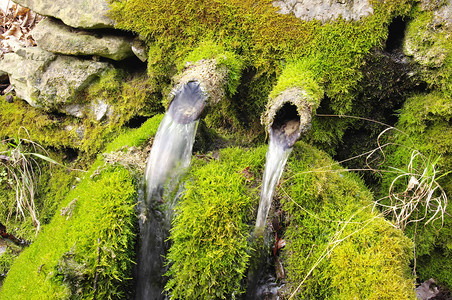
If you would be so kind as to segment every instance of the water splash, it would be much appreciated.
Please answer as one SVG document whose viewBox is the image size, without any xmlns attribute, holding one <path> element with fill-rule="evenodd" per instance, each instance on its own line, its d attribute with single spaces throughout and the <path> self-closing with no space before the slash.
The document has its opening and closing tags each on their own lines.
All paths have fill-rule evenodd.
<svg viewBox="0 0 452 300">
<path fill-rule="evenodd" d="M 167 242 L 173 210 L 176 200 L 168 196 L 178 187 L 180 178 L 188 167 L 191 160 L 193 145 L 198 124 L 198 119 L 204 107 L 206 98 L 198 83 L 191 81 L 184 85 L 175 93 L 175 97 L 160 124 L 149 156 L 145 176 L 146 193 L 141 193 L 138 207 L 140 214 L 139 222 L 141 239 L 141 243 L 138 255 L 136 299 L 164 299 L 163 290 L 166 280 L 163 275 L 166 271 L 164 264 L 164 256 L 169 247 Z M 173 200 L 165 203 L 163 198 Z"/>
</svg>

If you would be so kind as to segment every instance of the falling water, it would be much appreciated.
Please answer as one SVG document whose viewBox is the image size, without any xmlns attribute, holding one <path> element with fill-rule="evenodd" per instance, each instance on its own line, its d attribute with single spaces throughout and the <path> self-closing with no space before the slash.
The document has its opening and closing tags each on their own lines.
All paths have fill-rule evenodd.
<svg viewBox="0 0 452 300">
<path fill-rule="evenodd" d="M 151 299 L 165 299 L 162 293 L 165 283 L 164 274 L 165 270 L 163 257 L 168 248 L 167 239 L 170 227 L 172 211 L 175 201 L 171 201 L 164 203 L 163 198 L 168 199 L 168 195 L 177 187 L 179 179 L 189 165 L 199 117 L 205 104 L 205 97 L 198 83 L 193 81 L 187 83 L 177 92 L 167 112 L 161 122 L 153 143 L 145 174 L 146 188 L 146 194 L 142 194 L 139 204 L 140 218 L 139 223 L 140 227 L 141 243 L 138 255 L 136 300 Z"/>
<path fill-rule="evenodd" d="M 269 145 L 266 156 L 266 163 L 263 177 L 262 186 L 258 211 L 253 237 L 254 241 L 258 241 L 262 244 L 256 245 L 257 249 L 255 263 L 251 266 L 247 277 L 248 283 L 246 299 L 279 299 L 277 290 L 281 287 L 276 282 L 274 266 L 274 257 L 269 254 L 271 237 L 269 232 L 265 230 L 265 226 L 275 189 L 279 181 L 293 146 L 300 136 L 300 119 L 294 106 L 288 105 L 282 108 L 276 115 L 270 131 Z"/>
<path fill-rule="evenodd" d="M 266 156 L 266 161 L 261 190 L 259 207 L 256 221 L 255 230 L 255 234 L 262 234 L 271 204 L 275 189 L 279 181 L 288 158 L 292 150 L 292 146 L 300 136 L 299 129 L 300 124 L 298 120 L 288 120 L 281 124 L 276 123 L 271 127 L 270 132 L 269 145 Z"/>
</svg>

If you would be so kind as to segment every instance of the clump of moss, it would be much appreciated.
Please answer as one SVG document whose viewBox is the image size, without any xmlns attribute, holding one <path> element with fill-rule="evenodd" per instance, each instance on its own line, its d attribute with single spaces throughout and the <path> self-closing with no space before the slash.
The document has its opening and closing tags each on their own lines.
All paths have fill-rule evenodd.
<svg viewBox="0 0 452 300">
<path fill-rule="evenodd" d="M 0 196 L 3 208 L 0 212 L 0 223 L 7 227 L 7 232 L 24 241 L 31 242 L 35 239 L 39 229 L 39 224 L 47 224 L 53 216 L 57 207 L 70 189 L 71 185 L 75 182 L 76 173 L 68 171 L 65 167 L 51 163 L 45 159 L 51 159 L 54 161 L 61 161 L 62 157 L 55 152 L 40 153 L 30 145 L 23 141 L 20 150 L 24 155 L 22 163 L 27 163 L 28 172 L 34 172 L 34 176 L 26 177 L 22 178 L 20 173 L 25 171 L 21 168 L 16 169 L 12 166 L 10 170 L 0 167 L 1 178 L 0 179 Z M 19 193 L 27 193 L 24 197 L 32 206 L 29 210 L 23 202 L 20 206 L 16 197 Z M 22 182 L 14 180 L 12 172 L 22 180 L 31 180 L 32 182 Z M 31 184 L 34 188 L 31 194 L 26 188 L 27 184 Z M 38 155 L 42 155 L 43 159 L 39 158 Z"/>
<path fill-rule="evenodd" d="M 214 60 L 217 68 L 225 68 L 227 71 L 227 77 L 225 89 L 229 95 L 234 95 L 240 82 L 240 80 L 244 64 L 240 56 L 233 52 L 229 51 L 210 40 L 206 40 L 201 42 L 199 46 L 189 53 L 182 64 L 179 65 L 178 70 L 181 71 L 189 62 L 194 63 L 201 60 Z"/>
<path fill-rule="evenodd" d="M 282 261 L 287 271 L 286 295 L 293 292 L 309 271 L 333 237 L 337 237 L 336 244 L 330 244 L 330 252 L 313 271 L 303 285 L 297 297 L 320 299 L 336 299 L 347 298 L 350 294 L 367 299 L 414 299 L 414 282 L 409 265 L 412 254 L 412 243 L 403 233 L 381 217 L 371 211 L 372 196 L 357 177 L 347 173 L 338 173 L 339 167 L 316 170 L 334 163 L 326 154 L 300 142 L 295 146 L 279 190 L 280 207 L 286 216 L 285 232 L 282 238 L 287 242 L 283 251 Z M 254 187 L 258 185 L 263 171 L 265 147 L 261 147 L 246 151 L 232 147 L 220 151 L 220 159 L 207 162 L 197 160 L 187 176 L 186 190 L 179 204 L 171 233 L 172 246 L 168 255 L 170 280 L 166 288 L 173 298 L 197 299 L 226 298 L 240 293 L 240 280 L 244 278 L 244 271 L 249 267 L 252 253 L 251 244 L 247 238 L 252 230 L 256 212 L 251 209 L 253 205 L 257 206 L 258 192 Z"/>
<path fill-rule="evenodd" d="M 297 299 L 345 299 L 352 295 L 359 298 L 374 299 L 414 299 L 414 282 L 409 265 L 412 254 L 412 243 L 403 233 L 381 217 L 371 211 L 372 203 L 372 196 L 355 175 L 343 172 L 324 154 L 305 144 L 299 142 L 295 147 L 284 174 L 279 194 L 283 210 L 286 214 L 287 226 L 283 237 L 287 244 L 283 251 L 283 260 L 287 273 L 287 293 L 295 293 Z"/>
<path fill-rule="evenodd" d="M 239 295 L 242 291 L 239 283 L 244 278 L 248 263 L 250 250 L 248 242 L 251 214 L 258 201 L 257 191 L 255 187 L 264 162 L 265 146 L 247 151 L 237 148 L 230 148 L 219 151 L 219 160 L 212 160 L 207 164 L 201 160 L 196 161 L 188 174 L 183 196 L 176 208 L 176 214 L 171 231 L 170 239 L 173 243 L 167 256 L 170 267 L 168 274 L 170 279 L 166 287 L 173 299 L 199 299 L 226 298 L 232 295 Z"/>
<path fill-rule="evenodd" d="M 130 178 L 130 174 L 124 169 L 112 167 L 93 179 L 87 178 L 72 192 L 68 195 L 62 205 L 61 213 L 57 214 L 38 237 L 36 241 L 17 259 L 6 279 L 2 291 L 2 299 L 17 299 L 47 297 L 58 299 L 70 296 L 92 298 L 96 293 L 100 298 L 119 297 L 124 293 L 124 288 L 129 282 L 132 263 L 130 258 L 134 252 L 134 204 L 136 193 L 136 188 Z M 80 265 L 78 270 L 69 270 L 64 258 L 71 253 L 71 258 L 76 264 Z M 77 273 L 80 288 L 71 292 L 71 272 Z"/>
<path fill-rule="evenodd" d="M 0 97 L 0 108 L 2 112 L 0 116 L 0 127 L 1 125 L 0 136 L 3 139 L 13 137 L 27 138 L 27 136 L 18 136 L 20 134 L 25 134 L 25 131 L 20 130 L 21 127 L 25 127 L 30 135 L 30 139 L 43 145 L 50 145 L 59 148 L 76 146 L 78 138 L 75 125 L 71 130 L 65 130 L 65 128 L 72 123 L 73 118 L 69 117 L 63 119 L 53 116 L 38 109 L 31 107 L 24 101 L 16 99 L 11 103 L 6 102 L 5 97 Z"/>
<path fill-rule="evenodd" d="M 69 148 L 81 150 L 85 155 L 85 161 L 92 161 L 107 143 L 113 139 L 114 134 L 121 130 L 128 121 L 137 115 L 152 116 L 164 110 L 159 91 L 155 89 L 155 85 L 152 79 L 146 75 L 129 76 L 118 70 L 111 70 L 106 72 L 92 85 L 85 91 L 82 102 L 88 101 L 95 103 L 96 101 L 107 103 L 110 107 L 106 119 L 97 120 L 92 116 L 80 119 L 71 116 L 61 115 L 55 116 L 36 108 L 31 107 L 23 101 L 17 100 L 9 104 L 4 97 L 0 97 L 0 107 L 4 113 L 0 117 L 0 125 L 4 125 L 0 131 L 0 138 L 7 138 L 16 136 L 21 133 L 19 129 L 23 127 L 27 129 L 30 139 L 44 146 L 59 149 Z M 24 138 L 29 136 L 18 136 Z"/>
</svg>

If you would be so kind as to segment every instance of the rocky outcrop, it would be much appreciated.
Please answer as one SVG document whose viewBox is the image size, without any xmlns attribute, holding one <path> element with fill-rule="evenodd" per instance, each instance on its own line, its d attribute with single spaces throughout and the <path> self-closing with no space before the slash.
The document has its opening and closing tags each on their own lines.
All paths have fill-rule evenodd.
<svg viewBox="0 0 452 300">
<path fill-rule="evenodd" d="M 94 80 L 111 67 L 110 63 L 91 61 L 69 56 L 59 56 L 36 47 L 30 47 L 21 49 L 13 53 L 5 54 L 4 58 L 0 63 L 0 69 L 8 73 L 10 78 L 10 82 L 14 86 L 17 96 L 27 101 L 30 105 L 48 110 L 55 109 L 65 111 L 80 118 L 80 109 L 76 110 L 71 105 L 77 100 L 77 96 Z"/>
<path fill-rule="evenodd" d="M 280 8 L 280 13 L 285 14 L 293 14 L 298 18 L 305 20 L 318 20 L 325 22 L 336 19 L 340 16 L 346 20 L 358 20 L 361 18 L 373 13 L 373 8 L 368 0 L 291 0 L 279 0 L 273 2 L 273 5 Z"/>
<path fill-rule="evenodd" d="M 47 18 L 38 24 L 31 33 L 38 46 L 45 50 L 55 53 L 70 55 L 95 55 L 117 60 L 121 60 L 134 55 L 132 48 L 132 38 L 110 34 L 95 33 L 84 30 L 74 29 L 52 18 Z"/>
<path fill-rule="evenodd" d="M 54 17 L 60 19 L 66 24 L 72 27 L 89 29 L 102 28 L 113 28 L 114 22 L 107 15 L 109 8 L 107 0 L 74 0 L 70 2 L 63 0 L 54 0 L 50 1 L 46 0 L 13 0 L 18 4 L 28 8 L 42 15 Z"/>
</svg>

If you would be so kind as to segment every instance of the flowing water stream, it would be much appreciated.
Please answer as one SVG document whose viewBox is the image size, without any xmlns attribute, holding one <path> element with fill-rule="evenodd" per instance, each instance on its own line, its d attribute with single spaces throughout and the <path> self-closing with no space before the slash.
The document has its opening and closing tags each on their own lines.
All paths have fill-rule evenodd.
<svg viewBox="0 0 452 300">
<path fill-rule="evenodd" d="M 262 184 L 258 211 L 255 228 L 255 232 L 261 231 L 264 229 L 275 189 L 279 181 L 288 158 L 292 150 L 292 147 L 286 147 L 279 142 L 278 136 L 272 128 L 270 131 L 269 146 L 266 155 L 266 161 Z"/>
<path fill-rule="evenodd" d="M 158 128 L 148 160 L 145 176 L 145 192 L 141 191 L 138 208 L 140 214 L 139 223 L 141 240 L 137 258 L 136 287 L 136 293 L 135 297 L 137 300 L 164 299 L 163 290 L 166 281 L 163 275 L 166 271 L 164 264 L 164 256 L 169 247 L 167 240 L 171 223 L 172 213 L 177 197 L 170 196 L 178 186 L 180 178 L 188 167 L 191 160 L 193 146 L 199 117 L 204 107 L 206 98 L 197 82 L 192 81 L 184 85 L 177 92 Z"/>
<path fill-rule="evenodd" d="M 282 108 L 277 114 L 270 129 L 268 149 L 266 155 L 266 161 L 262 183 L 258 212 L 253 237 L 254 240 L 259 242 L 256 262 L 250 268 L 247 279 L 248 283 L 246 299 L 279 299 L 278 292 L 280 286 L 276 283 L 275 270 L 276 258 L 269 254 L 271 247 L 271 237 L 270 232 L 265 230 L 268 216 L 274 193 L 280 179 L 293 146 L 300 136 L 300 120 L 295 107 L 290 105 Z"/>
<path fill-rule="evenodd" d="M 293 116 L 279 117 L 277 114 L 274 123 L 270 129 L 269 146 L 266 155 L 266 161 L 262 184 L 258 211 L 255 228 L 255 234 L 261 235 L 264 229 L 275 189 L 280 179 L 288 158 L 292 150 L 292 147 L 300 136 L 300 120 Z"/>
</svg>

